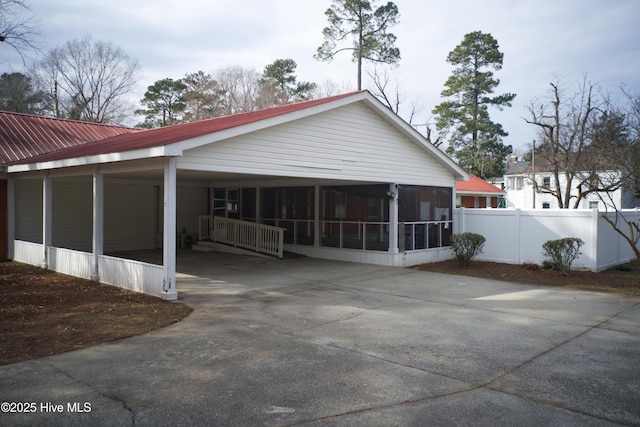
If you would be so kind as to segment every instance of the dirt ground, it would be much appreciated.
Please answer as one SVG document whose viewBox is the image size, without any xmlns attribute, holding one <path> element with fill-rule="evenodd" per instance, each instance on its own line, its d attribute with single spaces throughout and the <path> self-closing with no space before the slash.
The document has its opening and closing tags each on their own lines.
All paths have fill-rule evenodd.
<svg viewBox="0 0 640 427">
<path fill-rule="evenodd" d="M 66 352 L 145 333 L 181 320 L 192 311 L 182 303 L 164 301 L 158 298 L 60 274 L 15 262 L 0 262 L 0 365 Z M 631 265 L 631 271 L 612 270 L 598 273 L 573 271 L 569 277 L 558 272 L 525 266 L 473 261 L 468 268 L 459 267 L 456 260 L 419 266 L 419 270 L 484 277 L 499 280 L 609 292 L 640 296 L 640 264 Z"/>
<path fill-rule="evenodd" d="M 190 308 L 180 303 L 164 301 L 159 298 L 89 281 L 55 273 L 51 271 L 15 262 L 0 262 L 0 365 L 66 352 L 145 333 L 179 321 L 191 312 Z"/>
</svg>

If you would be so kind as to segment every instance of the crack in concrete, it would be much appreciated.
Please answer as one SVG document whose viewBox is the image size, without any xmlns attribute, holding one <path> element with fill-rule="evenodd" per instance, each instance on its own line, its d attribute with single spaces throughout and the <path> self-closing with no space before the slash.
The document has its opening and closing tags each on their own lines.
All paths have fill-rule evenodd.
<svg viewBox="0 0 640 427">
<path fill-rule="evenodd" d="M 287 425 L 291 426 L 316 421 L 324 421 L 339 417 L 392 408 L 398 406 L 425 402 L 482 389 L 488 390 L 527 401 L 564 410 L 591 418 L 609 422 L 620 423 L 625 421 L 612 419 L 567 406 L 561 402 L 540 399 L 520 393 L 503 390 L 497 385 L 499 381 L 550 353 L 596 329 L 610 330 L 620 332 L 626 332 L 604 327 L 605 323 L 640 304 L 640 301 L 630 305 L 594 325 L 587 325 L 566 321 L 550 319 L 540 316 L 493 309 L 461 303 L 457 303 L 405 295 L 358 287 L 354 285 L 370 281 L 371 277 L 363 278 L 355 274 L 347 277 L 354 279 L 346 285 L 329 281 L 302 281 L 298 283 L 308 288 L 283 293 L 289 295 L 294 295 L 312 290 L 325 290 L 333 288 L 384 295 L 412 300 L 405 303 L 387 304 L 364 308 L 357 307 L 360 311 L 349 316 L 324 322 L 296 331 L 283 331 L 274 326 L 269 325 L 268 329 L 278 333 L 317 344 L 375 359 L 401 367 L 416 370 L 462 383 L 461 387 L 442 393 L 363 408 L 354 409 L 340 413 L 328 414 L 316 418 L 298 421 Z M 387 307 L 393 307 L 419 304 L 423 302 L 509 315 L 520 317 L 542 320 L 580 327 L 584 330 L 512 367 L 507 369 L 490 379 L 477 383 L 472 382 L 441 373 L 388 359 L 328 342 L 310 338 L 298 333 L 324 326 L 351 320 L 371 311 Z M 414 271 L 405 271 L 403 275 L 415 273 Z"/>
<path fill-rule="evenodd" d="M 353 315 L 316 324 L 308 327 L 300 329 L 300 331 L 309 331 L 320 327 L 342 322 L 351 320 L 361 316 L 368 312 L 382 309 L 386 308 L 395 307 L 407 306 L 421 303 L 421 301 L 416 301 L 412 302 L 401 303 L 391 304 L 386 304 L 370 307 L 369 308 L 363 307 L 354 307 L 360 311 L 358 313 L 354 313 Z"/>
<path fill-rule="evenodd" d="M 596 329 L 603 329 L 610 330 L 606 328 L 600 328 L 600 326 L 623 313 L 639 304 L 640 302 L 638 302 L 618 312 L 613 314 L 600 322 L 592 326 L 584 326 L 586 329 L 579 333 L 565 340 L 529 359 L 519 365 L 507 370 L 503 373 L 485 384 L 489 389 L 491 384 L 497 381 L 529 364 L 547 354 L 558 349 L 559 348 Z M 563 322 L 567 324 L 572 324 L 567 322 Z"/>
<path fill-rule="evenodd" d="M 93 392 L 108 399 L 121 404 L 131 415 L 132 422 L 131 425 L 135 427 L 136 421 L 136 417 L 135 413 L 125 400 L 108 391 L 106 392 L 101 391 L 95 387 L 92 383 L 80 379 L 75 377 L 66 371 L 59 368 L 54 364 L 50 362 L 46 361 L 42 361 L 42 363 L 48 366 L 57 372 L 63 375 L 72 381 L 88 388 Z"/>
<path fill-rule="evenodd" d="M 424 372 L 460 382 L 469 386 L 444 393 L 364 408 L 356 409 L 337 414 L 330 414 L 309 420 L 301 421 L 285 425 L 290 426 L 316 421 L 322 421 L 338 417 L 391 408 L 402 405 L 419 403 L 468 392 L 480 389 L 486 389 L 527 401 L 549 406 L 603 421 L 624 424 L 624 420 L 606 418 L 599 415 L 580 410 L 566 405 L 561 402 L 535 398 L 521 393 L 509 392 L 495 386 L 496 382 L 532 363 L 536 360 L 596 329 L 609 329 L 600 327 L 605 323 L 640 304 L 638 301 L 592 326 L 576 325 L 569 322 L 559 322 L 576 326 L 584 326 L 584 330 L 560 343 L 545 350 L 514 367 L 508 369 L 490 380 L 477 384 L 438 372 L 387 359 L 364 352 L 330 343 L 311 339 L 312 342 L 345 351 L 372 358 L 395 365 Z M 275 331 L 300 339 L 306 339 L 306 337 L 282 331 Z M 357 317 L 369 310 L 378 308 L 366 309 L 350 318 Z M 323 325 L 339 322 L 347 319 L 338 319 L 331 322 L 327 322 Z M 532 316 L 522 316 L 528 317 L 537 318 Z"/>
<path fill-rule="evenodd" d="M 356 409 L 335 414 L 330 414 L 320 417 L 306 420 L 302 420 L 291 423 L 281 425 L 282 427 L 299 425 L 317 421 L 324 421 L 335 418 L 350 415 L 354 415 L 373 411 L 382 410 L 404 405 L 409 405 L 437 399 L 464 393 L 480 388 L 481 387 L 476 386 L 458 390 L 447 393 L 443 393 L 436 396 L 429 396 L 413 399 L 408 399 L 403 401 L 395 402 L 377 406 Z"/>
</svg>

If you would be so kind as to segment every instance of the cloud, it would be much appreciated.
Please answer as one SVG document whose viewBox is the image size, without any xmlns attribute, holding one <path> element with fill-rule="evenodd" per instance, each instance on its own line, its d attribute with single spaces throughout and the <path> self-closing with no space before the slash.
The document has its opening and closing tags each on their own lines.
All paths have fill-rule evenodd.
<svg viewBox="0 0 640 427">
<path fill-rule="evenodd" d="M 588 73 L 590 79 L 612 93 L 624 82 L 632 92 L 640 93 L 640 26 L 636 23 L 640 12 L 640 0 L 562 0 L 494 0 L 487 2 L 472 0 L 427 1 L 421 0 L 394 0 L 400 12 L 400 23 L 391 30 L 397 35 L 402 58 L 399 68 L 394 71 L 409 109 L 411 103 L 423 108 L 419 121 L 427 121 L 434 106 L 440 102 L 440 93 L 453 68 L 446 61 L 447 54 L 462 41 L 464 34 L 478 30 L 490 33 L 497 39 L 504 54 L 504 68 L 495 74 L 502 81 L 497 91 L 517 93 L 513 108 L 492 112 L 492 118 L 501 123 L 510 134 L 504 141 L 517 147 L 530 145 L 536 130 L 524 122 L 525 107 L 532 98 L 545 96 L 550 81 L 558 74 L 572 84 Z M 322 41 L 322 30 L 327 23 L 324 12 L 331 4 L 331 0 L 236 0 L 232 1 L 188 0 L 32 0 L 32 8 L 40 17 L 46 47 L 51 48 L 72 39 L 90 35 L 94 38 L 112 42 L 140 61 L 143 75 L 135 99 L 141 99 L 148 85 L 164 77 L 178 78 L 199 70 L 207 72 L 234 65 L 262 70 L 264 66 L 279 58 L 293 58 L 298 64 L 298 79 L 320 83 L 329 79 L 341 86 L 355 86 L 356 69 L 347 51 L 330 63 L 317 62 L 312 56 Z M 5 66 L 21 70 L 21 62 L 10 56 Z"/>
</svg>

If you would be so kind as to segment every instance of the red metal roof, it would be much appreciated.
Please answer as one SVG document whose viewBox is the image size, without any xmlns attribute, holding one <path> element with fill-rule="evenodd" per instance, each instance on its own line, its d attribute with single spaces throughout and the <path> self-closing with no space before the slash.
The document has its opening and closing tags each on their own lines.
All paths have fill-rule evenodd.
<svg viewBox="0 0 640 427">
<path fill-rule="evenodd" d="M 171 126 L 151 129 L 120 135 L 37 156 L 27 160 L 15 162 L 14 164 L 21 164 L 52 161 L 112 153 L 163 146 L 196 137 L 275 117 L 326 103 L 354 95 L 360 91 L 324 98 L 284 105 L 266 109 Z"/>
<path fill-rule="evenodd" d="M 0 111 L 0 165 L 26 160 L 45 153 L 49 153 L 107 138 L 114 136 L 137 131 L 136 129 L 124 127 L 30 115 Z"/>
<path fill-rule="evenodd" d="M 502 194 L 504 191 L 474 175 L 469 174 L 469 180 L 465 181 L 456 181 L 456 192 L 463 192 L 486 193 L 498 193 Z"/>
</svg>

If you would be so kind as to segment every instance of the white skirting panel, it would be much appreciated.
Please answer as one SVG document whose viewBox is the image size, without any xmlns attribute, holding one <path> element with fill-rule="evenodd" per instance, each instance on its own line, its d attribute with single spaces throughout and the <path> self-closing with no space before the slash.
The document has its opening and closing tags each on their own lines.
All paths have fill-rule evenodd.
<svg viewBox="0 0 640 427">
<path fill-rule="evenodd" d="M 435 248 L 411 251 L 406 251 L 403 255 L 403 267 L 409 267 L 416 266 L 421 264 L 438 262 L 452 259 L 454 258 L 450 247 L 442 247 L 440 248 Z"/>
<path fill-rule="evenodd" d="M 91 253 L 53 247 L 48 247 L 49 260 L 49 264 L 48 268 L 54 271 L 65 274 L 86 279 L 91 279 L 93 257 Z"/>
<path fill-rule="evenodd" d="M 42 244 L 23 241 L 19 240 L 14 240 L 13 256 L 13 260 L 27 264 L 37 266 L 41 266 L 42 262 Z"/>
<path fill-rule="evenodd" d="M 161 297 L 163 286 L 163 266 L 131 260 L 106 256 L 99 256 L 99 281 L 114 286 Z M 91 253 L 53 247 L 48 247 L 49 269 L 64 274 L 91 280 L 93 256 Z M 14 240 L 14 261 L 36 266 L 40 266 L 42 262 L 42 244 Z"/>
<path fill-rule="evenodd" d="M 161 297 L 163 286 L 163 268 L 162 266 L 131 260 L 106 256 L 99 256 L 99 265 L 98 269 L 101 282 L 143 293 Z"/>
<path fill-rule="evenodd" d="M 285 244 L 284 250 L 286 251 L 316 258 L 370 264 L 400 267 L 410 267 L 419 265 L 425 263 L 435 262 L 452 259 L 453 256 L 449 247 L 410 251 L 403 253 L 396 254 L 380 251 L 369 251 L 310 246 Z"/>
</svg>

